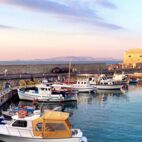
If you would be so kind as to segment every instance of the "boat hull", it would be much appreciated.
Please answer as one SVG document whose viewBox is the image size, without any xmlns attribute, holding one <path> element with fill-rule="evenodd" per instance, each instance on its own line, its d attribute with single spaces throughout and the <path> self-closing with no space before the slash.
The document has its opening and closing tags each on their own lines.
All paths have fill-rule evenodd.
<svg viewBox="0 0 142 142">
<path fill-rule="evenodd" d="M 82 139 L 77 137 L 75 138 L 71 138 L 57 139 L 49 139 L 35 138 L 30 138 L 20 137 L 14 136 L 4 135 L 0 134 L 0 141 L 7 142 L 21 142 L 19 141 L 24 142 L 24 141 L 27 142 L 80 142 L 81 140 Z"/>
<path fill-rule="evenodd" d="M 96 85 L 96 88 L 99 90 L 121 90 L 121 89 L 123 85 Z"/>
<path fill-rule="evenodd" d="M 91 92 L 95 91 L 95 89 L 91 87 L 89 88 L 74 88 L 74 90 L 80 93 Z"/>
<path fill-rule="evenodd" d="M 53 95 L 55 94 L 51 95 L 51 97 L 48 96 L 44 97 L 44 98 L 39 95 L 40 96 L 27 94 L 25 93 L 26 94 L 19 92 L 21 91 L 18 91 L 18 95 L 20 100 L 32 101 L 37 100 L 40 102 L 66 102 L 73 101 L 77 101 L 76 95 L 75 97 L 66 98 L 62 97 L 61 93 L 60 95 Z"/>
</svg>

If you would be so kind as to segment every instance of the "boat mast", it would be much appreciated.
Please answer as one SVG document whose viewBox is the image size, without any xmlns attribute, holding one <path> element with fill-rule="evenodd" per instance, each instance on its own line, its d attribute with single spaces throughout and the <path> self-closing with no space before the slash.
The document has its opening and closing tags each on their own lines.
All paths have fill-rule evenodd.
<svg viewBox="0 0 142 142">
<path fill-rule="evenodd" d="M 68 81 L 68 85 L 70 81 L 70 77 L 71 71 L 70 73 L 71 67 L 71 60 L 69 63 L 69 68 Z"/>
</svg>

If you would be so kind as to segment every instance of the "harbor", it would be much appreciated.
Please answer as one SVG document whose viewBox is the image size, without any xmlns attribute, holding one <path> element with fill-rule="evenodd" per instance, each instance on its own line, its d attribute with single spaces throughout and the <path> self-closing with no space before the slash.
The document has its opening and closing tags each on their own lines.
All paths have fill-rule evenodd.
<svg viewBox="0 0 142 142">
<path fill-rule="evenodd" d="M 134 122 L 135 114 L 140 106 L 138 97 L 141 97 L 142 87 L 141 81 L 142 77 L 141 68 L 131 68 L 129 67 L 121 69 L 115 67 L 122 64 L 112 64 L 108 65 L 101 63 L 76 64 L 72 65 L 71 62 L 68 64 L 58 64 L 59 68 L 57 64 L 37 65 L 25 65 L 22 67 L 21 65 L 11 66 L 7 65 L 3 75 L 1 74 L 0 83 L 1 92 L 0 99 L 0 109 L 1 113 L 0 122 L 0 131 L 1 135 L 0 140 L 6 142 L 17 141 L 22 140 L 29 141 L 34 140 L 42 142 L 46 141 L 59 141 L 72 142 L 88 142 L 94 142 L 94 138 L 96 142 L 114 141 L 118 141 L 120 142 L 127 138 L 127 141 L 133 141 L 134 137 L 136 137 L 140 130 Z M 136 127 L 137 132 L 135 135 L 130 128 L 131 126 Z M 126 118 L 131 115 L 130 119 Z M 38 71 L 37 67 L 41 67 Z M 1 73 L 3 72 L 3 67 Z"/>
<path fill-rule="evenodd" d="M 142 10 L 142 1 L 116 0 L 59 0 L 0 0 L 0 34 L 0 128 L 0 142 L 142 142 L 142 60 L 142 20 L 141 16 Z"/>
<path fill-rule="evenodd" d="M 15 113 L 16 112 L 10 109 L 19 109 L 18 113 L 23 110 L 28 109 L 26 111 L 34 112 L 34 109 L 38 107 L 39 110 L 46 111 L 56 110 L 58 112 L 69 113 L 69 118 L 74 129 L 74 125 L 82 131 L 86 136 L 81 138 L 83 142 L 89 141 L 90 142 L 94 142 L 94 138 L 97 142 L 114 141 L 123 141 L 123 139 L 128 139 L 128 141 L 132 141 L 137 135 L 132 135 L 133 131 L 129 131 L 130 127 L 137 127 L 138 124 L 131 124 L 135 117 L 130 113 L 135 111 L 141 106 L 136 102 L 138 106 L 133 106 L 134 101 L 138 101 L 141 94 L 142 89 L 141 82 L 138 81 L 141 79 L 141 73 L 122 74 L 115 74 L 110 76 L 110 73 L 104 74 L 73 74 L 69 71 L 69 73 L 60 73 L 49 74 L 46 76 L 39 76 L 36 78 L 30 75 L 26 78 L 14 78 L 16 79 L 9 78 L 1 80 L 1 92 L 2 92 L 0 105 L 2 117 L 8 119 L 8 121 L 14 117 Z M 127 116 L 124 114 L 132 115 L 130 120 L 126 121 Z M 0 139 L 5 142 L 9 141 L 8 137 Z M 22 140 L 21 130 L 17 130 Z M 123 137 L 119 137 L 124 132 Z M 132 80 L 133 77 L 137 80 Z M 1 122 L 3 126 L 3 119 Z M 66 141 L 72 141 L 71 139 Z M 129 111 L 126 109 L 130 109 Z M 116 132 L 116 128 L 118 128 Z M 13 136 L 14 140 L 16 140 Z M 29 139 L 25 140 L 28 141 Z"/>
<path fill-rule="evenodd" d="M 64 112 L 69 112 L 72 114 L 70 118 L 71 123 L 76 127 L 80 128 L 87 137 L 89 142 L 94 142 L 94 138 L 97 142 L 116 141 L 123 142 L 124 140 L 129 141 L 134 141 L 139 142 L 141 138 L 140 136 L 141 130 L 141 108 L 141 102 L 140 100 L 142 96 L 141 95 L 142 90 L 141 86 L 135 85 L 130 85 L 129 87 L 129 91 L 123 94 L 120 90 L 116 91 L 112 90 L 113 91 L 107 91 L 101 90 L 94 94 L 82 93 L 81 92 L 78 96 L 78 102 L 63 103 L 55 104 L 50 104 L 44 103 L 44 107 L 53 107 L 62 106 Z M 3 108 L 5 111 L 9 106 L 9 105 L 13 106 L 24 105 L 31 105 L 32 107 L 32 102 L 21 101 L 15 100 L 11 100 L 4 105 Z"/>
</svg>

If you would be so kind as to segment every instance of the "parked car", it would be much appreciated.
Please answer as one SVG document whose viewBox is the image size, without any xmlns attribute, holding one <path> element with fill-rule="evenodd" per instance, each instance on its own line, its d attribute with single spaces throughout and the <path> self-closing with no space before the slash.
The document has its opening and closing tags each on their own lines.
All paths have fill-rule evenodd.
<svg viewBox="0 0 142 142">
<path fill-rule="evenodd" d="M 52 69 L 51 72 L 52 73 L 68 73 L 69 72 L 69 68 L 68 67 L 64 67 L 60 68 L 58 67 L 56 67 Z M 72 68 L 70 71 L 71 72 L 73 72 Z"/>
</svg>

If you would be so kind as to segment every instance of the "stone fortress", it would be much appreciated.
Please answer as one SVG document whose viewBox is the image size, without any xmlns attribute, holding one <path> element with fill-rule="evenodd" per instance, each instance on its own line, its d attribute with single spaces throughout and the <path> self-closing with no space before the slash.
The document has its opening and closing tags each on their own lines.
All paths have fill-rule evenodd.
<svg viewBox="0 0 142 142">
<path fill-rule="evenodd" d="M 139 63 L 142 63 L 142 49 L 127 49 L 129 50 L 125 51 L 124 55 L 123 64 L 127 66 L 128 66 L 137 67 L 135 66 Z"/>
</svg>

